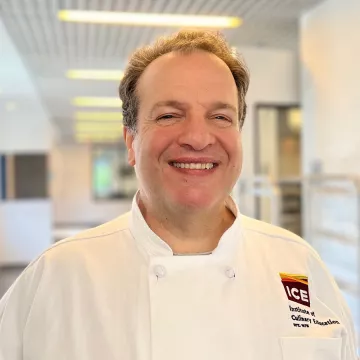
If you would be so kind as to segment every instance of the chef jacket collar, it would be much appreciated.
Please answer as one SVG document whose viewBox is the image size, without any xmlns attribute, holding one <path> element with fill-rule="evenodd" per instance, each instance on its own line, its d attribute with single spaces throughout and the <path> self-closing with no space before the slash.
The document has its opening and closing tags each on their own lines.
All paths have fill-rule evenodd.
<svg viewBox="0 0 360 360">
<path fill-rule="evenodd" d="M 133 199 L 130 220 L 130 230 L 140 248 L 142 249 L 145 256 L 150 258 L 154 257 L 173 256 L 173 252 L 170 246 L 150 229 L 143 216 L 138 205 L 138 200 L 139 192 L 137 192 Z M 238 207 L 230 195 L 226 200 L 226 207 L 234 214 L 235 218 L 233 223 L 225 232 L 220 239 L 218 245 L 211 255 L 207 256 L 215 256 L 221 259 L 227 260 L 234 259 L 234 257 L 242 236 L 240 214 Z"/>
</svg>

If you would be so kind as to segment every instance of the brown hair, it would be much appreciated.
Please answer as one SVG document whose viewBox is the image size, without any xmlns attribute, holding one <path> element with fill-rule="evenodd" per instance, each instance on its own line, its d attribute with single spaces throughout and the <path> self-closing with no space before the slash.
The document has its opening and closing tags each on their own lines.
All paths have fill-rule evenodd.
<svg viewBox="0 0 360 360">
<path fill-rule="evenodd" d="M 191 30 L 183 30 L 170 36 L 160 38 L 153 44 L 136 50 L 130 59 L 119 87 L 119 94 L 122 101 L 124 126 L 135 133 L 137 126 L 137 118 L 139 102 L 137 91 L 137 84 L 141 75 L 150 63 L 162 55 L 175 51 L 188 54 L 196 50 L 201 50 L 206 51 L 215 55 L 225 62 L 232 74 L 238 91 L 239 107 L 239 117 L 240 129 L 243 125 L 246 114 L 246 109 L 245 96 L 247 92 L 249 84 L 249 72 L 243 60 L 234 52 L 221 34 L 209 31 Z"/>
</svg>

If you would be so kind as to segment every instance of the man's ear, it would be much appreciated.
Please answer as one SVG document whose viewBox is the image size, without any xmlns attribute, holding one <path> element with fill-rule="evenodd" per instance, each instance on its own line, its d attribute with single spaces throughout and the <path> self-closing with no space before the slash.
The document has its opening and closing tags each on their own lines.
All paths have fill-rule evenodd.
<svg viewBox="0 0 360 360">
<path fill-rule="evenodd" d="M 128 164 L 131 166 L 135 166 L 135 153 L 133 148 L 134 136 L 133 132 L 126 127 L 124 127 L 123 132 L 124 140 L 127 148 L 128 154 Z"/>
</svg>

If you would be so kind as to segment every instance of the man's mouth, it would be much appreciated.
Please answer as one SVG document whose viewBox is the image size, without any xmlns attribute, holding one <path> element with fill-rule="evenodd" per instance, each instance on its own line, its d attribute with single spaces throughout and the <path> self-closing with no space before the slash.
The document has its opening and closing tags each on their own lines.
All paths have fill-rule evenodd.
<svg viewBox="0 0 360 360">
<path fill-rule="evenodd" d="M 169 164 L 174 167 L 183 169 L 202 170 L 209 170 L 219 165 L 216 163 L 192 163 L 174 162 L 170 162 Z"/>
</svg>

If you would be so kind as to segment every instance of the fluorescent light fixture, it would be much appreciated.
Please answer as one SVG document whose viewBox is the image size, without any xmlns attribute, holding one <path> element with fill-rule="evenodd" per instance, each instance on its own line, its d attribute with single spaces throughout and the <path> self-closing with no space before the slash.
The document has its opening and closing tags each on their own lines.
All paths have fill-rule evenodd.
<svg viewBox="0 0 360 360">
<path fill-rule="evenodd" d="M 85 143 L 98 142 L 117 142 L 121 141 L 122 137 L 121 135 L 117 135 L 113 134 L 112 135 L 104 134 L 77 134 L 75 138 L 79 142 Z"/>
<path fill-rule="evenodd" d="M 187 15 L 167 14 L 119 12 L 95 11 L 67 10 L 62 10 L 58 12 L 58 18 L 62 21 L 88 23 L 111 24 L 116 24 L 142 26 L 154 26 L 177 27 L 215 28 L 234 28 L 240 26 L 242 21 L 240 18 L 236 17 L 215 16 L 199 15 Z"/>
<path fill-rule="evenodd" d="M 124 73 L 122 71 L 110 70 L 89 70 L 75 69 L 71 69 L 66 72 L 66 77 L 70 79 L 76 79 L 97 80 L 103 80 L 120 81 L 123 76 Z"/>
<path fill-rule="evenodd" d="M 103 133 L 95 134 L 79 133 L 81 134 L 76 134 L 76 138 L 79 139 L 105 139 L 103 138 L 110 139 L 121 139 L 123 135 L 119 134 L 109 134 Z"/>
<path fill-rule="evenodd" d="M 75 125 L 75 130 L 77 133 L 92 132 L 97 132 L 102 133 L 106 132 L 115 133 L 121 133 L 122 135 L 123 129 L 123 124 L 121 123 L 101 123 L 77 122 Z"/>
<path fill-rule="evenodd" d="M 97 144 L 117 144 L 119 140 L 115 139 L 76 139 L 76 142 L 79 144 L 85 144 L 87 145 L 96 143 Z"/>
<path fill-rule="evenodd" d="M 123 135 L 122 131 L 107 131 L 102 130 L 98 131 L 81 131 L 73 133 L 77 136 L 90 137 L 111 137 L 122 138 L 123 136 Z"/>
<path fill-rule="evenodd" d="M 77 97 L 73 99 L 72 98 L 72 103 L 74 106 L 83 107 L 119 107 L 123 106 L 121 100 L 117 97 Z"/>
<path fill-rule="evenodd" d="M 75 120 L 84 121 L 122 121 L 123 117 L 123 116 L 121 112 L 83 112 L 79 111 L 81 112 L 76 112 L 74 116 Z"/>
<path fill-rule="evenodd" d="M 100 133 L 100 132 L 98 133 L 76 133 L 76 137 L 96 138 L 103 137 L 113 138 L 117 138 L 122 137 L 122 134 L 118 133 L 112 133 L 106 132 Z"/>
</svg>

